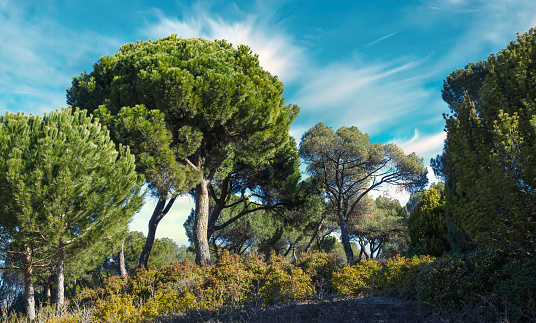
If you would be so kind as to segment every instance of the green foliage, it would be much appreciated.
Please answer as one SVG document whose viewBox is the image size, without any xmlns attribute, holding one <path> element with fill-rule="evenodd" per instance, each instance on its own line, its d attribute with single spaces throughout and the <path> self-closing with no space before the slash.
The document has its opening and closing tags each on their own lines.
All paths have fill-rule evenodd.
<svg viewBox="0 0 536 323">
<path fill-rule="evenodd" d="M 96 260 L 86 256 L 91 252 L 99 253 L 110 241 L 117 241 L 134 213 L 141 207 L 143 196 L 138 195 L 144 178 L 138 176 L 134 169 L 134 158 L 127 147 L 115 146 L 102 126 L 84 111 L 65 109 L 42 117 L 7 114 L 1 117 L 0 134 L 0 195 L 3 202 L 0 208 L 0 237 L 7 240 L 1 242 L 2 247 L 21 255 L 18 268 L 24 268 L 27 282 L 33 280 L 31 267 L 52 267 L 52 259 L 57 259 L 58 301 L 63 306 L 65 259 L 72 271 L 81 271 L 84 263 L 90 263 Z M 29 315 L 33 319 L 33 293 L 26 293 Z M 30 283 L 25 288 L 31 289 Z M 85 253 L 80 250 L 90 251 Z"/>
<path fill-rule="evenodd" d="M 168 238 L 157 238 L 154 242 L 152 252 L 148 262 L 148 266 L 153 266 L 160 268 L 172 262 L 178 262 L 179 260 L 178 256 L 180 249 L 174 241 Z M 125 236 L 124 253 L 127 272 L 132 272 L 138 265 L 139 257 L 145 244 L 146 238 L 142 232 L 132 231 Z M 112 258 L 114 267 L 117 267 L 119 260 L 116 255 L 119 251 L 119 248 L 113 250 L 114 257 Z M 116 275 L 119 271 L 115 271 Z"/>
<path fill-rule="evenodd" d="M 284 303 L 304 299 L 312 295 L 313 289 L 310 277 L 300 269 L 288 263 L 284 258 L 273 255 L 268 264 L 249 254 L 243 259 L 224 250 L 219 256 L 215 266 L 199 267 L 188 262 L 170 264 L 159 269 L 154 267 L 137 269 L 132 275 L 124 277 L 118 276 L 107 279 L 99 290 L 84 289 L 73 301 L 78 304 L 95 304 L 98 318 L 119 316 L 138 315 L 147 320 L 163 314 L 191 309 L 204 309 L 217 310 L 226 306 L 242 306 L 250 302 L 261 302 L 265 304 Z M 136 304 L 134 313 L 131 305 Z M 106 303 L 110 302 L 117 302 L 116 305 Z"/>
<path fill-rule="evenodd" d="M 473 307 L 485 305 L 492 305 L 504 312 L 513 321 L 523 321 L 533 317 L 536 309 L 536 303 L 533 292 L 536 287 L 536 261 L 531 257 L 514 257 L 510 254 L 485 251 L 462 253 L 450 253 L 438 259 L 426 267 L 420 272 L 416 287 L 418 299 L 433 305 L 453 309 L 469 306 Z"/>
<path fill-rule="evenodd" d="M 118 152 L 105 131 L 84 112 L 67 109 L 43 117 L 6 114 L 2 119 L 0 130 L 0 165 L 3 175 L 0 190 L 4 201 L 11 201 L 0 209 L 0 218 L 2 227 L 11 238 L 19 237 L 13 242 L 30 244 L 33 249 L 38 249 L 46 241 L 55 242 L 77 240 L 69 249 L 94 244 L 107 233 L 115 230 L 128 221 L 141 205 L 138 195 L 139 180 L 133 168 L 133 158 L 127 148 L 120 147 Z"/>
<path fill-rule="evenodd" d="M 349 217 L 350 232 L 354 240 L 358 241 L 360 248 L 360 257 L 364 254 L 366 259 L 372 258 L 385 257 L 407 251 L 408 242 L 407 227 L 407 215 L 405 210 L 400 204 L 398 200 L 389 198 L 384 196 L 380 196 L 375 200 L 367 196 L 361 202 L 361 207 Z"/>
<path fill-rule="evenodd" d="M 186 166 L 181 159 L 192 153 L 198 145 L 199 138 L 195 137 L 184 145 L 177 147 L 172 147 L 173 141 L 173 135 L 165 121 L 165 115 L 157 109 L 149 110 L 143 105 L 137 105 L 133 107 L 124 106 L 115 117 L 110 117 L 109 126 L 112 130 L 114 140 L 128 146 L 136 157 L 136 167 L 138 171 L 144 174 L 151 190 L 156 197 L 165 196 L 167 199 L 172 192 L 186 190 L 194 184 L 198 175 L 191 168 Z M 104 105 L 97 110 L 100 114 L 109 113 Z"/>
<path fill-rule="evenodd" d="M 442 99 L 448 104 L 453 112 L 457 106 L 461 105 L 467 93 L 476 105 L 480 100 L 480 95 L 479 91 L 483 83 L 485 78 L 489 73 L 488 61 L 480 61 L 476 63 L 469 63 L 462 69 L 458 69 L 450 74 L 444 82 L 444 85 L 442 91 Z"/>
<path fill-rule="evenodd" d="M 416 287 L 420 278 L 420 272 L 428 265 L 434 262 L 435 258 L 428 256 L 416 256 L 407 258 L 398 256 L 381 262 L 373 260 L 360 261 L 353 265 L 344 267 L 333 275 L 332 286 L 339 293 L 347 295 L 357 295 L 365 293 L 381 293 L 392 296 L 405 297 L 411 298 L 415 297 Z"/>
<path fill-rule="evenodd" d="M 225 307 L 241 307 L 250 304 L 280 304 L 307 299 L 313 295 L 313 283 L 311 277 L 334 277 L 326 282 L 338 293 L 346 295 L 371 294 L 409 298 L 416 298 L 426 304 L 453 311 L 469 307 L 491 306 L 513 321 L 524 321 L 533 318 L 536 305 L 533 291 L 536 286 L 536 261 L 529 257 L 521 258 L 494 252 L 479 251 L 468 253 L 448 253 L 437 259 L 430 256 L 398 257 L 380 261 L 366 260 L 337 270 L 332 257 L 321 253 L 308 253 L 298 261 L 298 266 L 291 265 L 282 257 L 275 255 L 266 263 L 249 253 L 242 258 L 224 251 L 215 266 L 200 267 L 187 262 L 180 264 L 170 264 L 162 268 L 139 269 L 134 276 L 109 278 L 99 291 L 85 290 L 72 301 L 70 312 L 63 316 L 51 307 L 45 305 L 37 316 L 52 322 L 67 322 L 88 321 L 92 316 L 94 321 L 134 320 L 149 321 L 164 315 L 175 314 L 190 310 L 225 311 Z M 77 310 L 80 306 L 92 309 L 89 316 Z"/>
<path fill-rule="evenodd" d="M 501 279 L 495 289 L 496 293 L 492 300 L 502 308 L 507 308 L 509 313 L 513 318 L 520 317 L 529 317 L 535 313 L 536 309 L 536 297 L 534 293 L 536 289 L 536 259 L 528 257 L 518 258 L 510 259 L 506 265 L 502 267 L 500 271 Z"/>
<path fill-rule="evenodd" d="M 381 263 L 382 267 L 379 277 L 381 290 L 385 293 L 391 295 L 408 298 L 416 297 L 416 285 L 418 284 L 419 274 L 424 268 L 435 260 L 435 258 L 430 256 L 420 256 L 408 257 L 396 256 Z"/>
<path fill-rule="evenodd" d="M 233 253 L 239 255 L 243 254 L 249 249 L 259 249 L 280 232 L 284 228 L 281 219 L 273 216 L 269 210 L 259 210 L 245 214 L 237 221 L 232 222 L 224 227 L 222 225 L 244 212 L 245 208 L 240 198 L 234 196 L 229 199 L 229 203 L 238 202 L 235 206 L 223 209 L 216 225 L 222 228 L 214 232 L 212 239 L 224 248 Z M 249 210 L 257 207 L 253 205 L 249 205 Z M 276 241 L 272 241 L 272 246 L 280 240 Z"/>
<path fill-rule="evenodd" d="M 447 210 L 452 229 L 457 233 L 453 237 L 460 238 L 465 234 L 483 248 L 501 251 L 509 250 L 534 256 L 536 248 L 534 241 L 536 205 L 535 199 L 536 175 L 536 122 L 536 81 L 536 67 L 533 62 L 536 58 L 536 30 L 532 29 L 520 36 L 505 49 L 489 57 L 487 61 L 469 65 L 465 70 L 457 71 L 446 80 L 444 93 L 456 93 L 456 95 L 447 95 L 453 114 L 446 117 L 447 138 L 444 155 L 439 162 L 447 181 Z"/>
<path fill-rule="evenodd" d="M 98 300 L 95 305 L 92 322 L 120 322 L 135 323 L 139 321 L 139 310 L 133 305 L 133 297 L 127 294 L 112 294 L 107 300 Z"/>
<path fill-rule="evenodd" d="M 223 251 L 219 256 L 215 266 L 212 267 L 205 283 L 213 292 L 213 306 L 217 307 L 226 304 L 238 304 L 243 305 L 252 292 L 251 288 L 254 276 L 254 274 L 248 270 L 244 263 L 238 255 L 230 255 L 228 251 Z"/>
<path fill-rule="evenodd" d="M 478 304 L 482 301 L 481 296 L 489 295 L 493 292 L 494 288 L 502 279 L 500 269 L 506 262 L 504 255 L 485 251 L 478 251 L 467 253 L 451 253 L 437 260 L 425 268 L 420 274 L 417 287 L 417 296 L 420 300 L 441 306 L 456 307 L 461 307 L 465 304 L 472 306 Z"/>
<path fill-rule="evenodd" d="M 310 276 L 306 274 L 300 269 L 290 264 L 282 257 L 272 254 L 265 271 L 261 282 L 259 291 L 265 304 L 281 304 L 307 298 L 313 294 L 313 289 Z"/>
<path fill-rule="evenodd" d="M 408 233 L 411 240 L 411 244 L 412 252 L 419 254 L 425 254 L 439 257 L 445 252 L 450 250 L 450 246 L 448 240 L 448 233 L 445 210 L 445 189 L 443 184 L 433 184 L 430 188 L 419 194 L 419 201 L 410 213 L 408 221 Z"/>
</svg>

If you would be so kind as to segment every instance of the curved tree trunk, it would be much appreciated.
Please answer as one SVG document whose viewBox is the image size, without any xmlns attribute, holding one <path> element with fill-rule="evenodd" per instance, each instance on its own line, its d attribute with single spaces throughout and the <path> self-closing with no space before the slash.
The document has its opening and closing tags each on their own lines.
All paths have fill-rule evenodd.
<svg viewBox="0 0 536 323">
<path fill-rule="evenodd" d="M 321 220 L 309 242 L 305 250 L 306 253 L 310 252 L 314 243 L 318 238 L 319 234 L 328 215 L 328 212 L 327 212 L 322 216 Z"/>
<path fill-rule="evenodd" d="M 33 279 L 32 275 L 33 273 L 32 256 L 32 252 L 28 245 L 24 245 L 23 257 L 25 269 L 24 275 L 25 291 L 25 304 L 26 314 L 29 320 L 31 321 L 35 319 L 35 303 L 34 292 Z"/>
<path fill-rule="evenodd" d="M 193 228 L 194 242 L 196 249 L 196 264 L 200 265 L 205 264 L 210 264 L 211 262 L 209 248 L 208 237 L 207 235 L 208 231 L 209 209 L 209 195 L 208 186 L 209 180 L 203 178 L 200 183 L 196 186 L 195 193 L 196 206 L 195 213 L 195 219 Z"/>
<path fill-rule="evenodd" d="M 159 223 L 162 219 L 169 211 L 173 204 L 177 196 L 177 193 L 175 193 L 166 205 L 166 200 L 165 196 L 160 195 L 157 205 L 156 205 L 148 225 L 148 233 L 145 245 L 140 256 L 139 264 L 138 266 L 139 268 L 148 266 L 148 260 L 154 243 L 157 227 Z"/>
</svg>

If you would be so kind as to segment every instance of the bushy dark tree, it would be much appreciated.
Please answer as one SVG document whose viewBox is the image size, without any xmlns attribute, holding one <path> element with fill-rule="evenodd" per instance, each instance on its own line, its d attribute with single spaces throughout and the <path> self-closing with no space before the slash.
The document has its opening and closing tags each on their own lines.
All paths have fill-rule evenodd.
<svg viewBox="0 0 536 323">
<path fill-rule="evenodd" d="M 447 196 L 447 216 L 451 239 L 461 242 L 464 234 L 482 247 L 495 250 L 508 250 L 534 255 L 536 244 L 536 198 L 536 147 L 536 67 L 534 63 L 536 56 L 536 31 L 532 29 L 527 33 L 521 35 L 506 48 L 496 55 L 491 55 L 486 62 L 470 65 L 483 67 L 478 70 L 456 71 L 453 75 L 462 75 L 461 80 L 473 86 L 467 89 L 462 98 L 459 91 L 452 103 L 452 114 L 446 117 L 447 138 L 444 155 L 435 163 L 446 172 Z M 446 84 L 452 83 L 452 76 Z"/>
</svg>

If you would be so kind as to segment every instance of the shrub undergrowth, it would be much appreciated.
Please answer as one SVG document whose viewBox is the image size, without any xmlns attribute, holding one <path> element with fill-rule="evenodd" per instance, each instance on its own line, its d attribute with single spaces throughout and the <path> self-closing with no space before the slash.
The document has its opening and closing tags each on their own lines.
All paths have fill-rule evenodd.
<svg viewBox="0 0 536 323">
<path fill-rule="evenodd" d="M 429 305 L 453 310 L 472 307 L 492 306 L 502 317 L 512 321 L 529 320 L 536 317 L 536 259 L 526 257 L 512 257 L 508 255 L 482 251 L 467 253 L 451 253 L 437 259 L 429 256 L 404 257 L 400 256 L 381 261 L 367 260 L 339 268 L 332 256 L 322 253 L 305 253 L 293 266 L 285 258 L 273 254 L 266 263 L 251 254 L 241 257 L 225 252 L 221 253 L 215 265 L 199 267 L 188 262 L 170 264 L 160 269 L 154 267 L 139 269 L 125 277 L 118 276 L 109 278 L 97 289 L 84 288 L 69 303 L 69 311 L 60 313 L 50 304 L 41 305 L 35 322 L 146 322 L 158 317 L 193 310 L 223 311 L 227 308 L 240 308 L 249 304 L 256 306 L 298 302 L 316 296 L 320 300 L 325 292 L 333 292 L 344 295 L 382 295 L 417 299 Z M 25 318 L 19 315 L 3 316 L 2 322 L 26 322 Z"/>
</svg>

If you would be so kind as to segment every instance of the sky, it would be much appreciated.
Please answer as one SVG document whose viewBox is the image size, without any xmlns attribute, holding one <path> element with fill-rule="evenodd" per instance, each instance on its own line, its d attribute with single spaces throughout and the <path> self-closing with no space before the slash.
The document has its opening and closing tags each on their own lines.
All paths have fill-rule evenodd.
<svg viewBox="0 0 536 323">
<path fill-rule="evenodd" d="M 156 39 L 173 34 L 186 38 L 225 39 L 235 45 L 246 44 L 258 55 L 261 66 L 284 82 L 285 101 L 300 106 L 300 114 L 291 127 L 291 134 L 299 142 L 302 134 L 320 121 L 336 130 L 342 126 L 354 126 L 370 135 L 371 142 L 396 143 L 407 153 L 415 152 L 429 165 L 429 159 L 441 153 L 445 137 L 443 113 L 448 113 L 448 108 L 441 98 L 442 83 L 452 71 L 464 67 L 467 63 L 482 60 L 506 47 L 516 36 L 536 26 L 536 0 L 448 0 L 372 1 L 364 0 L 342 1 L 149 1 L 132 0 L 126 1 L 23 1 L 0 0 L 0 112 L 42 114 L 66 106 L 66 90 L 75 75 L 92 71 L 93 65 L 101 56 L 115 54 L 123 44 L 140 40 Z M 156 237 L 170 237 L 180 245 L 188 243 L 182 226 L 194 203 L 188 196 L 177 200 L 173 208 L 160 223 Z M 130 229 L 147 233 L 147 225 L 156 201 L 148 197 L 144 206 L 131 222 Z M 408 196 L 384 193 L 405 200 Z"/>
</svg>

